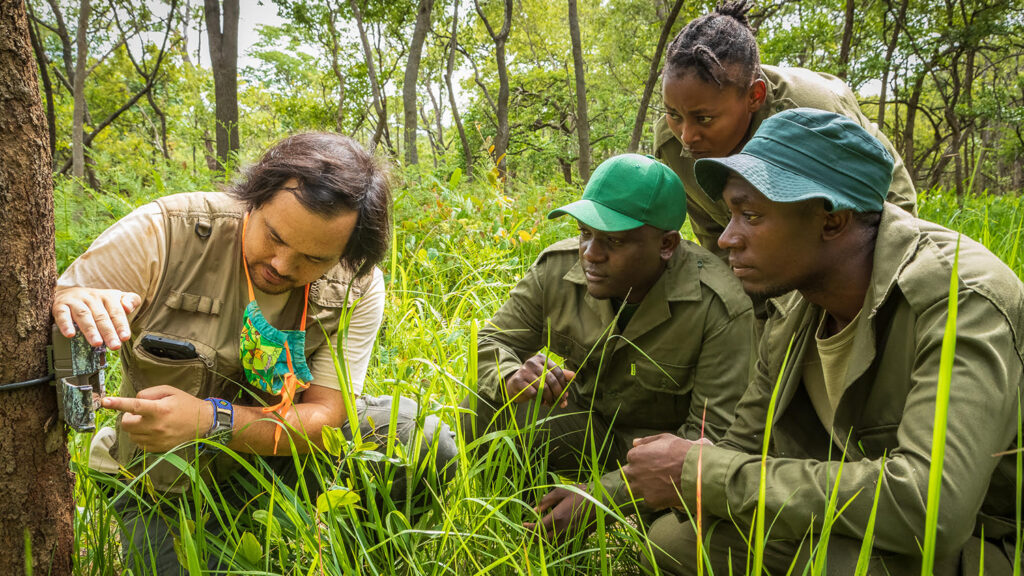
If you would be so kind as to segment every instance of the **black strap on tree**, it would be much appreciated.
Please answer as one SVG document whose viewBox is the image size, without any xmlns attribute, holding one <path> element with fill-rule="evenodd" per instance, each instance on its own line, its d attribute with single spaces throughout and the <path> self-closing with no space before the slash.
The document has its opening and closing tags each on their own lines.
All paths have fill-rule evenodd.
<svg viewBox="0 0 1024 576">
<path fill-rule="evenodd" d="M 5 384 L 0 384 L 0 391 L 9 391 L 28 387 L 40 384 L 48 383 L 54 381 L 54 375 L 50 373 L 50 375 L 43 377 L 25 381 Z"/>
<path fill-rule="evenodd" d="M 39 378 L 34 378 L 31 380 L 27 380 L 23 382 L 12 382 L 8 384 L 0 384 L 0 392 L 6 392 L 6 390 L 15 390 L 19 388 L 25 388 L 39 384 L 44 384 L 53 381 L 53 374 Z"/>
</svg>

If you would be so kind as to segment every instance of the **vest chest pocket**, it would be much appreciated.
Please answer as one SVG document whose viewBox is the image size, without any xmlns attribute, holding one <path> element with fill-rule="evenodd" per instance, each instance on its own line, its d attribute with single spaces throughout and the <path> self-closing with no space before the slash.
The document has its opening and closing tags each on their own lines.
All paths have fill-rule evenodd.
<svg viewBox="0 0 1024 576">
<path fill-rule="evenodd" d="M 216 370 L 216 351 L 208 345 L 198 342 L 184 339 L 171 335 L 148 331 L 142 332 L 132 344 L 132 357 L 126 365 L 132 392 L 159 385 L 168 385 L 200 398 L 206 397 L 209 391 L 212 375 Z M 165 357 L 166 353 L 155 347 L 148 347 L 143 343 L 147 336 L 152 336 L 190 344 L 194 348 L 196 357 L 179 359 Z"/>
</svg>

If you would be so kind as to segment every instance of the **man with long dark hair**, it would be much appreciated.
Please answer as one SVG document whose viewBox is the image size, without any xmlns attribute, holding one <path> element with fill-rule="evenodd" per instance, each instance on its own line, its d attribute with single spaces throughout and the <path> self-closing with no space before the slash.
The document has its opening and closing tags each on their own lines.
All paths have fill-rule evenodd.
<svg viewBox="0 0 1024 576">
<path fill-rule="evenodd" d="M 390 239 L 390 187 L 385 166 L 353 140 L 336 134 L 308 133 L 291 136 L 271 147 L 230 193 L 173 194 L 143 206 L 104 232 L 59 280 L 52 314 L 64 335 L 72 337 L 77 326 L 91 344 L 120 349 L 124 376 L 118 397 L 104 398 L 102 406 L 120 411 L 116 429 L 98 432 L 91 451 L 91 467 L 113 474 L 126 469 L 133 478 L 145 472 L 146 482 L 162 494 L 182 494 L 195 485 L 165 453 L 195 459 L 205 478 L 222 485 L 238 466 L 236 460 L 220 449 L 265 456 L 272 466 L 291 467 L 293 451 L 301 455 L 323 448 L 325 427 L 341 427 L 349 435 L 349 414 L 357 414 L 363 435 L 384 436 L 396 432 L 403 443 L 414 437 L 417 406 L 407 399 L 361 395 L 372 346 L 383 317 L 384 293 L 382 274 L 375 266 L 385 255 Z M 154 562 L 161 572 L 179 570 L 172 543 L 159 515 L 143 520 L 138 504 L 123 496 L 115 503 L 122 515 L 125 551 L 142 550 L 143 564 Z M 432 416 L 425 419 L 423 452 L 432 451 L 441 467 L 455 456 L 452 432 Z M 388 431 L 394 402 L 398 403 L 397 431 Z"/>
</svg>

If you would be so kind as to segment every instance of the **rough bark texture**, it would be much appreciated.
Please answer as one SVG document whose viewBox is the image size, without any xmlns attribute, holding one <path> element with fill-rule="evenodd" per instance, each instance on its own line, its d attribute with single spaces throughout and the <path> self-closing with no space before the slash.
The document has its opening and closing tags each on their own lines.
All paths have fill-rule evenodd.
<svg viewBox="0 0 1024 576">
<path fill-rule="evenodd" d="M 627 150 L 631 152 L 637 152 L 647 114 L 647 111 L 661 67 L 662 56 L 672 29 L 685 0 L 676 0 L 668 16 L 663 24 L 656 49 L 652 59 L 640 104 Z"/>
<path fill-rule="evenodd" d="M 237 153 L 239 147 L 237 85 L 237 75 L 239 0 L 223 0 L 223 19 L 221 15 L 220 0 L 205 0 L 205 13 L 215 90 L 216 141 L 217 157 L 222 169 L 227 169 L 233 153 Z"/>
<path fill-rule="evenodd" d="M 578 167 L 580 178 L 584 183 L 589 180 L 591 160 L 590 147 L 590 135 L 586 93 L 585 70 L 578 17 L 577 0 L 568 0 L 568 18 L 571 38 L 574 69 L 576 96 L 576 125 L 579 149 Z"/>
<path fill-rule="evenodd" d="M 406 164 L 410 165 L 419 163 L 416 144 L 417 122 L 417 99 L 416 88 L 423 44 L 430 27 L 430 19 L 434 0 L 420 0 L 417 13 L 403 84 L 404 139 Z"/>
<path fill-rule="evenodd" d="M 40 378 L 48 373 L 45 350 L 49 339 L 50 309 L 56 280 L 51 166 L 46 121 L 39 98 L 39 92 L 23 0 L 0 0 L 0 111 L 0 226 L 0 311 L 0 384 Z M 11 391 L 0 391 L 0 512 L 0 574 L 24 574 L 25 533 L 31 538 L 33 573 L 60 576 L 72 573 L 72 500 L 73 478 L 69 471 L 67 448 L 61 441 L 51 453 L 44 446 L 46 422 L 57 414 L 53 387 L 43 384 Z"/>
</svg>

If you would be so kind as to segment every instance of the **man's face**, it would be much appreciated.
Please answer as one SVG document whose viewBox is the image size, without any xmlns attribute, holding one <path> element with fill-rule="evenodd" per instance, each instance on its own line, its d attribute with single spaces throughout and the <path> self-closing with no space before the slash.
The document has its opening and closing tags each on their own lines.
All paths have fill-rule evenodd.
<svg viewBox="0 0 1024 576">
<path fill-rule="evenodd" d="M 820 284 L 824 269 L 829 265 L 820 255 L 823 219 L 826 214 L 822 200 L 787 203 L 773 202 L 742 178 L 731 174 L 723 190 L 723 198 L 730 209 L 731 219 L 718 240 L 719 247 L 729 250 L 729 263 L 747 293 L 753 296 L 768 298 L 780 296 L 794 290 L 806 291 L 813 290 Z"/>
<path fill-rule="evenodd" d="M 668 126 L 695 159 L 724 157 L 739 151 L 746 139 L 753 115 L 764 103 L 765 91 L 763 82 L 758 81 L 749 89 L 743 90 L 730 86 L 720 87 L 715 84 L 703 81 L 695 72 L 679 76 L 670 76 L 663 79 L 662 93 Z"/>
<path fill-rule="evenodd" d="M 589 294 L 598 299 L 614 298 L 635 303 L 640 302 L 660 277 L 679 242 L 678 232 L 664 232 L 647 225 L 631 230 L 619 232 L 602 232 L 579 222 L 580 241 L 579 252 L 580 262 L 585 275 Z"/>
<path fill-rule="evenodd" d="M 312 212 L 303 206 L 289 188 L 295 189 L 298 183 L 294 180 L 289 182 L 268 201 L 251 211 L 245 236 L 243 240 L 252 282 L 261 291 L 271 294 L 280 294 L 314 281 L 338 263 L 357 223 L 358 212 L 347 211 L 328 217 Z"/>
</svg>

